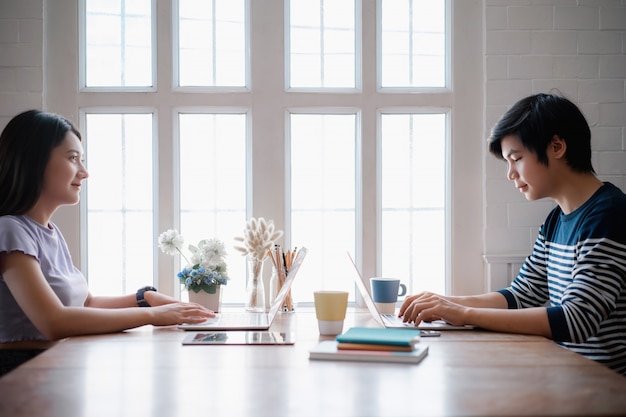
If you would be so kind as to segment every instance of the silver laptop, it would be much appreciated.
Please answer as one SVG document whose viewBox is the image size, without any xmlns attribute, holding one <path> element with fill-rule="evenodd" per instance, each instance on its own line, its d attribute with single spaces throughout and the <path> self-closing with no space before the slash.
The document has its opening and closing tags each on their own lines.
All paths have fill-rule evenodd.
<svg viewBox="0 0 626 417">
<path fill-rule="evenodd" d="M 428 322 L 422 321 L 416 327 L 414 323 L 403 322 L 402 318 L 399 317 L 394 314 L 380 314 L 375 304 L 350 253 L 348 251 L 348 256 L 352 263 L 356 272 L 353 276 L 357 287 L 363 298 L 368 309 L 375 321 L 385 328 L 401 328 L 427 330 L 470 330 L 476 327 L 469 325 L 458 326 L 450 324 L 442 320 Z"/>
<path fill-rule="evenodd" d="M 269 313 L 261 312 L 257 313 L 251 312 L 227 312 L 217 313 L 215 317 L 207 319 L 205 322 L 179 325 L 178 328 L 185 330 L 199 331 L 216 330 L 268 330 L 278 312 L 282 307 L 299 269 L 307 252 L 306 248 L 302 246 L 298 251 L 281 289 L 270 308 Z"/>
</svg>

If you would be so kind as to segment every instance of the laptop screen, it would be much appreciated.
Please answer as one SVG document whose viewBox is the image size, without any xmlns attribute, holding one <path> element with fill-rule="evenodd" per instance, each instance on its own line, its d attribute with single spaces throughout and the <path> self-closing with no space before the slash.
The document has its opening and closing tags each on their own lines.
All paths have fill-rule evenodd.
<svg viewBox="0 0 626 417">
<path fill-rule="evenodd" d="M 364 283 L 361 275 L 352 257 L 348 251 L 348 256 L 354 267 L 356 273 L 353 276 L 358 289 L 365 302 L 365 303 L 373 318 L 380 324 L 384 326 L 383 320 L 382 320 L 374 302 L 367 288 Z"/>
</svg>

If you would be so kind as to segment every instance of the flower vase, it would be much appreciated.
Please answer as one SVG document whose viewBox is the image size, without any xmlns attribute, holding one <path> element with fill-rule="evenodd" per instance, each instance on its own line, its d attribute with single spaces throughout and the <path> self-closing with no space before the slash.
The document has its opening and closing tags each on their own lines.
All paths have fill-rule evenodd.
<svg viewBox="0 0 626 417">
<path fill-rule="evenodd" d="M 221 300 L 222 296 L 221 285 L 216 285 L 215 288 L 216 289 L 214 293 L 210 293 L 203 290 L 196 292 L 192 290 L 188 290 L 189 301 L 195 303 L 199 304 L 217 313 L 221 307 Z"/>
<path fill-rule="evenodd" d="M 248 257 L 248 266 L 249 280 L 248 278 L 246 293 L 247 295 L 245 307 L 246 311 L 257 312 L 265 312 L 265 294 L 263 278 L 263 270 L 264 260 L 260 260 L 253 257 Z"/>
</svg>

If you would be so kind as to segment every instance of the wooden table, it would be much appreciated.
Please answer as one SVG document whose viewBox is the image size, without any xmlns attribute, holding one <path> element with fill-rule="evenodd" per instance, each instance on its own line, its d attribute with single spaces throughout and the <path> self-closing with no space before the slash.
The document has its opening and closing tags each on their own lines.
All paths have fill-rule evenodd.
<svg viewBox="0 0 626 417">
<path fill-rule="evenodd" d="M 600 365 L 540 337 L 511 335 L 481 331 L 447 331 L 438 338 L 423 338 L 422 343 L 429 343 L 429 355 L 418 365 L 326 361 L 309 361 L 307 351 L 324 338 L 319 336 L 314 312 L 302 310 L 295 313 L 280 314 L 271 328 L 280 332 L 289 329 L 297 333 L 297 343 L 292 346 L 181 346 L 185 333 L 173 327 L 155 328 L 148 326 L 118 334 L 72 338 L 64 341 L 0 379 L 0 416 L 55 416 L 64 417 L 133 416 L 255 416 L 400 416 L 477 415 L 481 416 L 530 415 L 626 415 L 626 378 Z M 345 328 L 355 325 L 376 325 L 365 312 L 349 310 Z"/>
</svg>

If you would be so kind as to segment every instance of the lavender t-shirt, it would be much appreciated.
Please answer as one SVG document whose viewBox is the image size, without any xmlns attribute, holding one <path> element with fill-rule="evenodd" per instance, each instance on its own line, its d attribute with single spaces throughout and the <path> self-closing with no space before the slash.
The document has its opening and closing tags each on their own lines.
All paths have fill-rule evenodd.
<svg viewBox="0 0 626 417">
<path fill-rule="evenodd" d="M 25 215 L 13 216 L 0 216 L 0 253 L 10 253 L 16 251 L 32 256 L 38 261 L 44 276 L 52 289 L 64 306 L 83 306 L 88 294 L 88 287 L 85 279 L 81 272 L 74 266 L 66 243 L 61 233 L 53 223 L 49 223 L 49 227 L 45 227 Z M 38 331 L 21 309 L 13 297 L 6 284 L 2 275 L 0 275 L 0 343 L 5 342 L 29 340 L 48 340 L 45 336 Z"/>
</svg>

